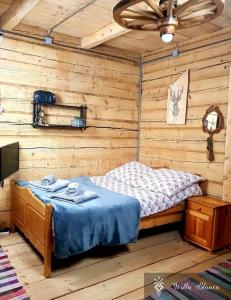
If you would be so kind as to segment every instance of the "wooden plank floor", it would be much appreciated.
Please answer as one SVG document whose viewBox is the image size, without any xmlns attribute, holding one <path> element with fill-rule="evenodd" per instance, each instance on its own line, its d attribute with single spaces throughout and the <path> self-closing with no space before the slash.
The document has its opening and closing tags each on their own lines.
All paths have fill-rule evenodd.
<svg viewBox="0 0 231 300">
<path fill-rule="evenodd" d="M 137 243 L 121 247 L 107 247 L 97 248 L 85 254 L 77 256 L 61 262 L 55 262 L 54 266 L 53 277 L 49 279 L 45 279 L 42 275 L 43 267 L 41 258 L 37 253 L 25 240 L 19 233 L 12 234 L 8 237 L 0 238 L 0 244 L 7 253 L 13 266 L 15 267 L 20 281 L 25 287 L 29 296 L 33 299 L 44 300 L 48 299 L 83 300 L 94 299 L 107 300 L 111 299 L 130 300 L 140 299 L 143 297 L 144 277 L 145 272 L 167 273 L 186 272 L 186 273 L 202 271 L 211 266 L 227 259 L 231 257 L 231 249 L 224 250 L 214 254 L 201 249 L 183 241 L 177 230 L 163 228 L 146 232 L 141 236 Z"/>
</svg>

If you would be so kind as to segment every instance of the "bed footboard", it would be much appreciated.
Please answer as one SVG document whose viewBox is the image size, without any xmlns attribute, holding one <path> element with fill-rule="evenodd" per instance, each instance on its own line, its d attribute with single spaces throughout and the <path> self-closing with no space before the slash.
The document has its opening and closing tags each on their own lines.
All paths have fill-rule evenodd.
<svg viewBox="0 0 231 300">
<path fill-rule="evenodd" d="M 12 189 L 11 206 L 11 226 L 14 231 L 15 226 L 19 229 L 39 252 L 44 259 L 44 275 L 47 279 L 51 274 L 51 259 L 53 248 L 52 225 L 52 213 L 53 209 L 52 205 L 45 204 L 36 198 L 30 190 L 26 187 L 21 187 L 17 185 L 13 179 L 11 185 Z"/>
</svg>

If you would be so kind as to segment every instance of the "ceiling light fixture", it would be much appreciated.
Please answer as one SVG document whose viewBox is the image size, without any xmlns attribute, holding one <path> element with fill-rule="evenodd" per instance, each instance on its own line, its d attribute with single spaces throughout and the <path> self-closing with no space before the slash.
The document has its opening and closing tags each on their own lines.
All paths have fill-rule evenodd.
<svg viewBox="0 0 231 300">
<path fill-rule="evenodd" d="M 122 0 L 114 7 L 113 12 L 114 20 L 120 25 L 128 29 L 148 31 L 159 31 L 163 42 L 168 43 L 172 41 L 176 30 L 187 28 L 202 24 L 211 20 L 220 15 L 224 8 L 224 4 L 222 0 L 190 0 L 186 1 L 178 0 L 160 0 L 159 3 L 155 0 Z"/>
<path fill-rule="evenodd" d="M 164 33 L 166 34 L 162 34 L 161 37 L 163 42 L 168 43 L 172 41 L 173 39 L 173 34 L 169 33 Z"/>
<path fill-rule="evenodd" d="M 172 41 L 173 39 L 173 37 L 178 26 L 178 21 L 177 19 L 173 17 L 168 17 L 170 18 L 164 18 L 160 20 L 159 19 L 158 25 L 157 23 L 160 32 L 160 36 L 161 36 L 163 42 L 168 43 Z"/>
</svg>

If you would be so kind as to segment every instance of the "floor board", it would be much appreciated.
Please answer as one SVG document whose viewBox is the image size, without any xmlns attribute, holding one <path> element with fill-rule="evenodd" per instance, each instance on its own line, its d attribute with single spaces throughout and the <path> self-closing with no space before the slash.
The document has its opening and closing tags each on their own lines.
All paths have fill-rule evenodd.
<svg viewBox="0 0 231 300">
<path fill-rule="evenodd" d="M 83 300 L 93 299 L 104 300 L 118 299 L 122 300 L 141 299 L 144 292 L 144 272 L 165 273 L 167 278 L 174 275 L 167 275 L 179 272 L 199 272 L 219 262 L 231 257 L 231 251 L 229 250 L 219 252 L 214 254 L 182 241 L 180 234 L 175 230 L 163 230 L 151 231 L 142 235 L 137 243 L 131 244 L 127 246 L 117 247 L 100 247 L 81 255 L 63 261 L 55 262 L 52 278 L 46 279 L 42 276 L 43 266 L 41 257 L 38 254 L 26 241 L 18 232 L 7 237 L 0 238 L 0 243 L 8 255 L 12 264 L 16 269 L 20 282 L 25 285 L 26 290 L 31 299 L 41 300 L 60 299 L 70 300 L 74 299 Z"/>
</svg>

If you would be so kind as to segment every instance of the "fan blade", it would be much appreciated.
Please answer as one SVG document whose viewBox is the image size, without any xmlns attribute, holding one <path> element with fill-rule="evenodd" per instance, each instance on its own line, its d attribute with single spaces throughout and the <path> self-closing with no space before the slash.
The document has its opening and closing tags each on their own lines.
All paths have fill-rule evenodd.
<svg viewBox="0 0 231 300">
<path fill-rule="evenodd" d="M 200 3 L 193 5 L 178 15 L 179 18 L 181 18 L 189 14 L 199 10 L 206 9 L 212 7 L 210 6 L 214 4 L 211 3 L 211 0 L 208 0 L 204 1 L 204 3 Z"/>
<path fill-rule="evenodd" d="M 183 29 L 192 27 L 202 24 L 200 23 L 204 21 L 196 21 L 196 23 L 194 19 L 194 21 L 186 22 L 184 22 L 178 21 L 178 27 L 179 29 Z"/>
<path fill-rule="evenodd" d="M 199 5 L 196 5 L 186 10 L 177 17 L 180 18 L 184 18 L 184 17 L 196 12 L 209 10 L 213 10 L 215 12 L 217 7 L 216 5 L 212 5 L 211 3 L 203 6 Z"/>
<path fill-rule="evenodd" d="M 127 14 L 123 13 L 122 15 L 121 13 L 121 18 L 124 19 L 140 20 L 145 20 L 143 21 L 151 20 L 153 23 L 155 20 L 144 16 L 138 15 L 134 15 L 126 13 Z"/>
<path fill-rule="evenodd" d="M 176 8 L 174 12 L 174 16 L 177 17 L 182 13 L 188 8 L 193 6 L 193 5 L 198 3 L 199 0 L 190 0 L 186 2 Z"/>
<path fill-rule="evenodd" d="M 158 5 L 155 0 L 144 0 L 145 3 L 154 10 L 155 13 L 161 18 L 165 17 L 164 16 L 162 12 L 162 11 Z"/>
<path fill-rule="evenodd" d="M 214 8 L 212 9 L 208 9 L 197 11 L 194 12 L 190 14 L 185 16 L 186 17 L 181 18 L 181 20 L 185 20 L 193 18 L 207 15 L 211 15 L 215 14 L 215 12 Z M 215 7 L 216 9 L 216 6 Z"/>
<path fill-rule="evenodd" d="M 141 29 L 145 31 L 159 31 L 158 25 L 157 27 L 156 24 L 147 24 L 142 26 L 141 25 Z"/>
<path fill-rule="evenodd" d="M 180 19 L 182 20 L 178 21 L 181 25 L 182 23 L 185 24 L 190 24 L 188 23 L 192 24 L 194 22 L 195 24 L 199 22 L 203 22 L 205 18 L 205 16 L 199 16 L 197 17 L 185 19 Z"/>
<path fill-rule="evenodd" d="M 130 9 L 126 9 L 125 12 L 130 12 L 135 14 L 140 15 L 156 20 L 158 20 L 158 17 L 153 14 L 150 12 L 143 10 L 137 10 L 137 11 Z"/>
<path fill-rule="evenodd" d="M 141 26 L 149 24 L 152 24 L 153 22 L 154 21 L 150 19 L 150 20 L 143 21 L 141 20 L 137 20 L 127 21 L 126 24 L 128 26 Z"/>
<path fill-rule="evenodd" d="M 215 4 L 214 3 L 210 1 L 212 0 L 203 0 L 205 1 L 201 1 L 200 3 L 193 5 L 192 4 L 193 9 L 197 9 L 204 8 L 206 6 Z"/>
<path fill-rule="evenodd" d="M 152 28 L 156 28 L 158 31 L 159 29 L 158 25 L 154 22 L 149 24 L 144 24 L 142 27 L 142 28 L 146 27 L 150 26 L 148 27 L 152 26 Z"/>
<path fill-rule="evenodd" d="M 167 15 L 168 17 L 172 17 L 173 16 L 173 12 L 174 0 L 169 0 L 168 8 L 167 11 Z"/>
</svg>

